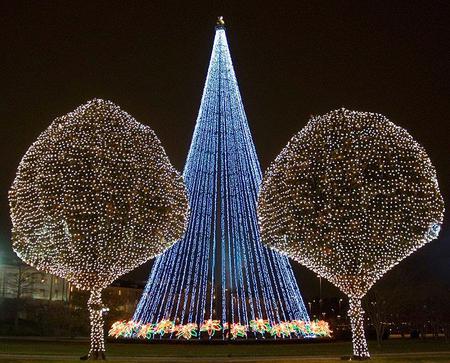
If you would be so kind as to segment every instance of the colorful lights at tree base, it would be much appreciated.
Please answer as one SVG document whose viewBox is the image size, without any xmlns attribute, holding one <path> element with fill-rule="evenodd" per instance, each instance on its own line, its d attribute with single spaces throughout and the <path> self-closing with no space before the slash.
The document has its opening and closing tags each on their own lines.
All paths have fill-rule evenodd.
<svg viewBox="0 0 450 363">
<path fill-rule="evenodd" d="M 249 325 L 243 325 L 239 323 L 234 323 L 230 325 L 229 323 L 221 324 L 221 320 L 208 320 L 203 322 L 200 326 L 194 323 L 178 324 L 174 321 L 164 320 L 154 324 L 150 323 L 143 324 L 135 321 L 118 321 L 114 323 L 109 331 L 108 335 L 115 338 L 144 339 L 168 339 L 173 338 L 189 340 L 194 339 L 215 339 L 230 340 L 254 338 L 265 339 L 295 338 L 300 339 L 307 338 L 330 337 L 332 332 L 329 327 L 328 323 L 322 320 L 306 321 L 294 320 L 271 324 L 267 320 L 261 319 L 250 320 Z"/>
</svg>

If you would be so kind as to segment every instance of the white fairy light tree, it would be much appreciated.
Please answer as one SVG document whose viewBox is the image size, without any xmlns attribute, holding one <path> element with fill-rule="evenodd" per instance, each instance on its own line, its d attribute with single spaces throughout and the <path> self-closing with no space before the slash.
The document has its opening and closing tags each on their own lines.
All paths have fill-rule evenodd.
<svg viewBox="0 0 450 363">
<path fill-rule="evenodd" d="M 118 277 L 164 251 L 183 235 L 187 219 L 188 205 L 185 187 L 181 176 L 172 166 L 159 140 L 152 130 L 137 121 L 110 101 L 95 99 L 56 120 L 38 138 L 27 151 L 20 164 L 9 194 L 13 232 L 13 248 L 19 257 L 39 270 L 51 273 L 66 279 L 80 289 L 91 291 L 88 303 L 91 325 L 91 347 L 87 359 L 104 359 L 103 307 L 101 297 L 101 291 Z"/>
<path fill-rule="evenodd" d="M 318 117 L 313 117 L 301 131 L 293 137 L 269 168 L 263 180 L 258 203 L 259 219 L 263 242 L 272 248 L 284 253 L 330 281 L 348 295 L 350 302 L 349 313 L 353 337 L 353 354 L 355 358 L 366 359 L 370 357 L 363 329 L 364 318 L 361 300 L 373 284 L 386 272 L 416 250 L 437 237 L 443 218 L 443 199 L 439 191 L 435 170 L 425 151 L 407 132 L 379 114 L 340 109 Z"/>
</svg>

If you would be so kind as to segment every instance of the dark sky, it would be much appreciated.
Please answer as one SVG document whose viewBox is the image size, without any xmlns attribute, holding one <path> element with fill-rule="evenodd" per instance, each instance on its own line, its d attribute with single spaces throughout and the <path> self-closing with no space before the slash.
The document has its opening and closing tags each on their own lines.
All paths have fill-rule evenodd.
<svg viewBox="0 0 450 363">
<path fill-rule="evenodd" d="M 447 203 L 450 193 L 450 102 L 450 30 L 450 1 L 314 1 L 228 2 L 174 1 L 2 1 L 0 6 L 1 78 L 1 105 L 0 246 L 6 254 L 10 251 L 10 222 L 6 196 L 19 161 L 29 146 L 54 118 L 70 111 L 93 97 L 110 99 L 140 121 L 151 126 L 162 141 L 171 160 L 180 171 L 183 167 L 197 114 L 211 50 L 216 16 L 223 15 L 227 24 L 227 35 L 250 126 L 264 170 L 294 134 L 304 126 L 311 114 L 321 114 L 340 107 L 381 113 L 408 130 L 426 149 L 437 170 L 441 190 Z M 432 279 L 450 280 L 450 230 L 445 224 L 439 238 L 396 267 Z M 300 281 L 312 295 L 318 285 L 314 275 L 297 266 Z M 148 265 L 132 276 L 146 278 Z"/>
</svg>

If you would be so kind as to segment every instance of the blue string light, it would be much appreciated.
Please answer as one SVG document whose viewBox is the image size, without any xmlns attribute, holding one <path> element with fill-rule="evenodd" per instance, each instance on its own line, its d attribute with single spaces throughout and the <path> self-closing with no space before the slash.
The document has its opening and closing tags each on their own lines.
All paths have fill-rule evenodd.
<svg viewBox="0 0 450 363">
<path fill-rule="evenodd" d="M 163 319 L 173 320 L 178 324 L 196 323 L 200 326 L 206 319 L 217 319 L 229 324 L 236 323 L 248 325 L 250 321 L 258 318 L 267 319 L 270 324 L 278 324 L 284 321 L 301 320 L 309 323 L 309 318 L 288 259 L 263 246 L 260 240 L 256 211 L 257 195 L 262 176 L 257 156 L 248 125 L 231 59 L 224 26 L 217 26 L 211 58 L 198 116 L 184 172 L 191 208 L 190 220 L 184 238 L 156 259 L 145 289 L 132 320 L 142 324 L 159 322 Z"/>
</svg>

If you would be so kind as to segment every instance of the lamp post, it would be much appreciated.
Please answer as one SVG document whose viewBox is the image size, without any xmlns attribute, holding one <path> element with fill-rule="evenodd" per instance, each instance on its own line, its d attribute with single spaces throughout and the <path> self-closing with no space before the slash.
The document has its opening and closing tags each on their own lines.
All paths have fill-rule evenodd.
<svg viewBox="0 0 450 363">
<path fill-rule="evenodd" d="M 317 276 L 319 279 L 319 315 L 321 314 L 322 310 L 322 277 L 318 275 Z"/>
</svg>

